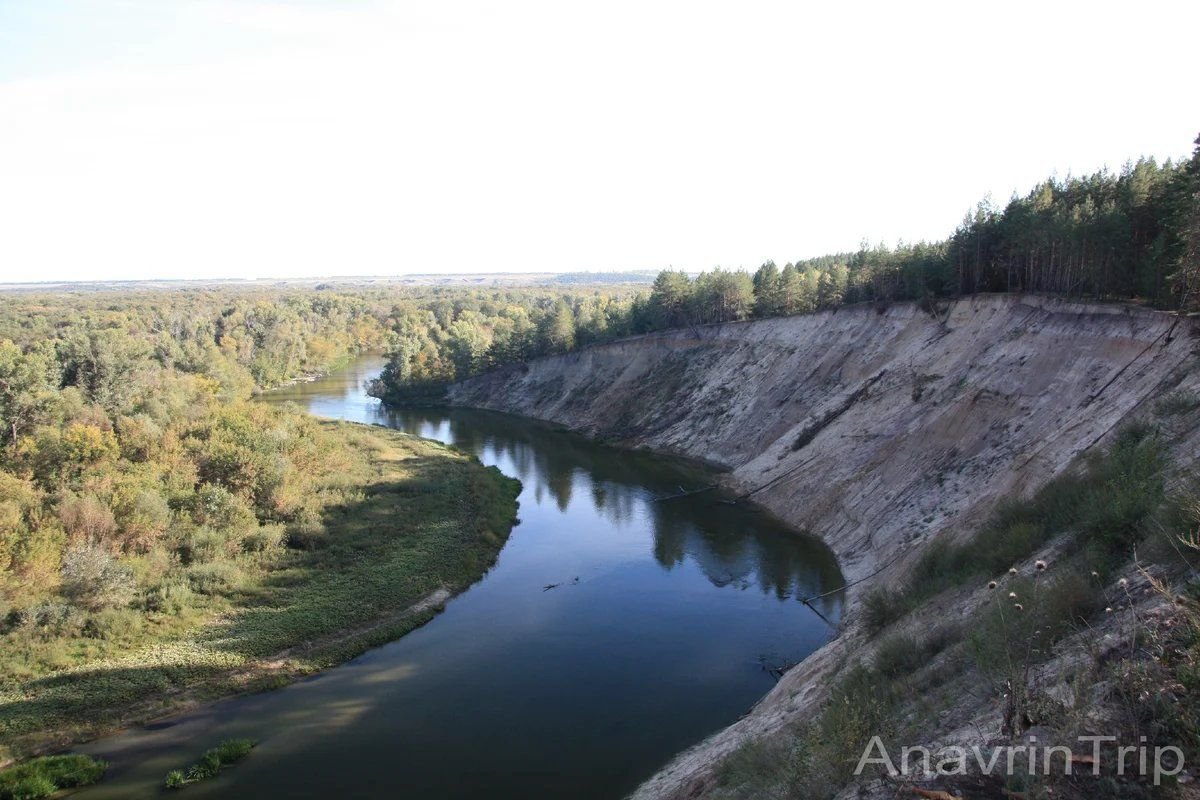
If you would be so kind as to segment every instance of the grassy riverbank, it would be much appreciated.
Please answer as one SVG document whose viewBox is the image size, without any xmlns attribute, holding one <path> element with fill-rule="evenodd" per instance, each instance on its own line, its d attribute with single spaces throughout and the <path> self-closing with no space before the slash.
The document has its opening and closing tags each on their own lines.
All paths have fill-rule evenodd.
<svg viewBox="0 0 1200 800">
<path fill-rule="evenodd" d="M 437 443 L 378 428 L 331 422 L 314 426 L 323 446 L 322 465 L 307 502 L 314 512 L 291 524 L 261 528 L 234 547 L 194 541 L 183 558 L 152 552 L 130 564 L 139 585 L 150 587 L 126 607 L 65 619 L 12 618 L 0 633 L 0 761 L 63 745 L 225 695 L 272 687 L 347 659 L 369 647 L 394 639 L 431 618 L 444 598 L 476 581 L 495 559 L 515 519 L 518 484 L 467 455 Z"/>
</svg>

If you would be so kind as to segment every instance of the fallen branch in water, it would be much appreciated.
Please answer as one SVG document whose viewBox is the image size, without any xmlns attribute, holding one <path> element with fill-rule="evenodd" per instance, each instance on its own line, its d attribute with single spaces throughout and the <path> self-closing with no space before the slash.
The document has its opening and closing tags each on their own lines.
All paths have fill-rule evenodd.
<svg viewBox="0 0 1200 800">
<path fill-rule="evenodd" d="M 680 498 L 694 495 L 709 491 L 717 488 L 717 484 L 713 484 L 694 490 L 684 490 L 683 487 L 678 487 L 680 493 L 653 498 L 653 502 L 658 502 Z"/>
</svg>

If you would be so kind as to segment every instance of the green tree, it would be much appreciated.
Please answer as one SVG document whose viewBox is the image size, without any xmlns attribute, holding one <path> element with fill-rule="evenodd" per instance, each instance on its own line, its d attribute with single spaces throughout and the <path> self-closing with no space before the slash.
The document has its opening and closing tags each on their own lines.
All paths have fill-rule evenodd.
<svg viewBox="0 0 1200 800">
<path fill-rule="evenodd" d="M 780 272 L 774 261 L 767 261 L 756 271 L 753 277 L 754 315 L 760 317 L 770 317 L 784 313 L 785 305 L 783 280 Z"/>
<path fill-rule="evenodd" d="M 656 278 L 649 297 L 649 311 L 654 327 L 665 328 L 684 326 L 689 322 L 689 309 L 692 301 L 693 285 L 687 274 L 680 270 L 662 270 Z"/>
<path fill-rule="evenodd" d="M 0 422 L 4 426 L 0 434 L 14 450 L 18 444 L 20 435 L 39 421 L 52 401 L 54 387 L 51 380 L 52 368 L 49 360 L 44 352 L 24 353 L 12 340 L 2 340 L 0 344 Z"/>
<path fill-rule="evenodd" d="M 544 348 L 550 353 L 559 353 L 569 351 L 575 344 L 575 318 L 570 306 L 560 297 L 553 310 L 545 319 L 545 323 L 542 329 L 542 340 Z"/>
<path fill-rule="evenodd" d="M 1179 243 L 1174 273 L 1170 277 L 1181 308 L 1192 308 L 1200 306 L 1200 136 L 1196 138 L 1194 154 L 1181 171 L 1178 182 L 1175 217 Z"/>
</svg>

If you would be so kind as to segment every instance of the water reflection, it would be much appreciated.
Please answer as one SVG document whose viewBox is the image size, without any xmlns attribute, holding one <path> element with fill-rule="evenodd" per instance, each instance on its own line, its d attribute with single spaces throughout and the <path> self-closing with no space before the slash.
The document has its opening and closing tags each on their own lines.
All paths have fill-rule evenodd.
<svg viewBox="0 0 1200 800">
<path fill-rule="evenodd" d="M 713 483 L 711 473 L 677 460 L 601 446 L 552 426 L 492 412 L 464 409 L 438 410 L 380 410 L 376 422 L 416 435 L 448 441 L 519 478 L 538 502 L 548 495 L 562 512 L 568 510 L 578 483 L 590 488 L 589 505 L 616 529 L 644 519 L 652 525 L 654 560 L 669 570 L 691 557 L 715 587 L 757 588 L 782 600 L 808 598 L 838 584 L 840 573 L 831 552 L 816 539 L 786 529 L 763 512 L 729 504 L 729 500 L 714 492 L 682 498 L 662 499 Z M 821 600 L 820 612 L 833 620 L 840 615 L 842 596 L 836 594 Z"/>
</svg>

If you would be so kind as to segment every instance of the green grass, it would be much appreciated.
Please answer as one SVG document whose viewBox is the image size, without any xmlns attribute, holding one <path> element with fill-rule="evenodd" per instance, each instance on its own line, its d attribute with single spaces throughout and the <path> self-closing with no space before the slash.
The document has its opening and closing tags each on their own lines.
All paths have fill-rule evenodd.
<svg viewBox="0 0 1200 800">
<path fill-rule="evenodd" d="M 20 625 L 0 635 L 0 754 L 30 754 L 199 702 L 235 693 L 275 687 L 400 636 L 430 619 L 435 610 L 406 615 L 405 610 L 440 586 L 459 591 L 479 579 L 494 561 L 514 522 L 519 483 L 453 448 L 393 431 L 345 423 L 327 423 L 351 455 L 349 468 L 321 490 L 321 515 L 307 522 L 309 541 L 304 549 L 277 547 L 227 556 L 205 564 L 177 567 L 136 607 L 83 622 L 49 609 L 46 624 Z"/>
<path fill-rule="evenodd" d="M 1001 504 L 982 528 L 968 540 L 955 544 L 940 539 L 927 546 L 903 589 L 875 589 L 863 598 L 863 622 L 873 636 L 932 596 L 975 581 L 981 585 L 1031 557 L 1054 537 L 1068 533 L 1074 535 L 1074 551 L 1088 568 L 1103 575 L 1128 558 L 1134 546 L 1148 533 L 1148 528 L 1165 501 L 1163 452 L 1155 431 L 1145 426 L 1131 426 L 1121 431 L 1109 451 L 1085 459 L 1081 468 L 1054 478 L 1028 499 L 1012 499 Z"/>
<path fill-rule="evenodd" d="M 1200 396 L 1185 390 L 1179 390 L 1168 395 L 1159 401 L 1155 406 L 1155 411 L 1159 416 L 1164 417 L 1188 414 L 1200 407 Z"/>
<path fill-rule="evenodd" d="M 856 665 L 843 672 L 833 688 L 829 699 L 813 720 L 793 726 L 773 737 L 747 743 L 723 760 L 717 771 L 717 786 L 712 795 L 716 800 L 758 800 L 763 797 L 800 798 L 807 800 L 829 800 L 854 777 L 855 767 L 872 736 L 878 735 L 887 743 L 898 733 L 892 716 L 902 691 L 903 682 L 898 679 L 888 679 L 872 666 Z"/>
<path fill-rule="evenodd" d="M 173 770 L 165 777 L 163 787 L 169 789 L 180 789 L 188 785 L 215 777 L 221 770 L 238 762 L 248 756 L 256 743 L 248 739 L 230 739 L 222 742 L 216 747 L 205 752 L 198 761 L 184 770 Z"/>
<path fill-rule="evenodd" d="M 83 755 L 59 755 L 38 758 L 19 765 L 0 771 L 0 800 L 37 800 L 51 795 L 60 790 L 93 784 L 100 780 L 108 766 L 105 762 Z"/>
</svg>

